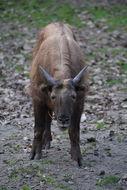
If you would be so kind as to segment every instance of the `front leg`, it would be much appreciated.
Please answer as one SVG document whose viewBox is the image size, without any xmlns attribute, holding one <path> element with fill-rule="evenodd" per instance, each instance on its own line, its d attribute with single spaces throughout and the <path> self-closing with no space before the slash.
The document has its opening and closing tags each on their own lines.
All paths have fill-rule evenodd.
<svg viewBox="0 0 127 190">
<path fill-rule="evenodd" d="M 42 138 L 43 140 L 42 139 L 42 144 L 43 148 L 48 149 L 50 148 L 52 139 L 51 130 L 51 125 L 52 117 L 52 113 L 49 109 L 49 111 L 47 111 L 46 116 L 45 126 L 45 130 Z"/>
<path fill-rule="evenodd" d="M 72 126 L 70 126 L 69 131 L 69 135 L 71 143 L 71 149 L 70 151 L 72 160 L 78 161 L 77 162 L 80 167 L 82 164 L 82 157 L 80 149 L 79 140 L 80 131 L 78 126 L 74 127 L 74 125 Z"/>
<path fill-rule="evenodd" d="M 34 133 L 34 138 L 33 142 L 32 147 L 30 158 L 31 159 L 41 159 L 42 153 L 42 138 L 45 128 L 45 122 L 46 118 L 45 120 L 46 114 L 46 106 L 44 106 L 42 102 L 38 101 L 33 101 L 34 111 L 35 120 Z"/>
<path fill-rule="evenodd" d="M 71 158 L 76 161 L 77 161 L 79 167 L 80 166 L 82 165 L 82 157 L 80 149 L 80 124 L 81 115 L 83 107 L 82 108 L 77 114 L 77 111 L 74 111 L 74 114 L 72 116 L 71 126 L 69 128 L 69 134 L 71 145 L 71 149 L 70 154 L 71 152 Z M 78 108 L 77 110 L 79 110 Z"/>
</svg>

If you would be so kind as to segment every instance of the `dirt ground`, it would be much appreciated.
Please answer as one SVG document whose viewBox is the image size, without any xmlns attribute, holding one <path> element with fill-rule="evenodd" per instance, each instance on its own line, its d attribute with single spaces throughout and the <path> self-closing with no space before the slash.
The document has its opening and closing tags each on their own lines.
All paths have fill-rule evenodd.
<svg viewBox="0 0 127 190">
<path fill-rule="evenodd" d="M 80 15 L 82 22 L 85 22 L 86 26 L 80 29 L 74 28 L 78 41 L 82 49 L 84 56 L 89 66 L 89 78 L 90 90 L 85 103 L 83 116 L 81 122 L 81 149 L 84 161 L 84 165 L 80 168 L 77 167 L 70 157 L 69 151 L 70 147 L 68 132 L 62 132 L 57 128 L 56 121 L 52 121 L 52 132 L 53 138 L 52 145 L 50 150 L 43 150 L 43 158 L 39 161 L 30 161 L 29 158 L 33 136 L 33 130 L 34 120 L 31 99 L 25 95 L 24 88 L 29 83 L 29 79 L 28 75 L 30 66 L 30 57 L 32 48 L 35 44 L 37 39 L 38 31 L 34 27 L 31 31 L 26 27 L 9 25 L 1 22 L 1 34 L 7 34 L 0 45 L 1 52 L 0 55 L 0 140 L 0 190 L 63 190 L 127 190 L 127 88 L 127 71 L 124 66 L 127 62 L 126 47 L 127 49 L 126 31 L 123 27 L 118 30 L 112 31 L 105 30 L 107 26 L 104 19 L 100 19 L 99 27 L 91 18 L 87 11 Z M 16 35 L 16 32 L 21 32 L 21 35 Z"/>
</svg>

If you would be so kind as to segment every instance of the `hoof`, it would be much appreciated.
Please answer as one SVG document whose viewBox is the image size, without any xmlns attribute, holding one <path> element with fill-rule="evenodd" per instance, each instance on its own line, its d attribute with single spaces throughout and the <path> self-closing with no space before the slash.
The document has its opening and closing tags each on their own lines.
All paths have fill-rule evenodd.
<svg viewBox="0 0 127 190">
<path fill-rule="evenodd" d="M 41 153 L 36 153 L 34 159 L 36 160 L 40 160 L 42 157 Z"/>
<path fill-rule="evenodd" d="M 30 158 L 30 160 L 40 160 L 42 158 L 42 154 L 40 153 L 38 153 L 34 154 L 36 153 L 31 153 Z"/>
</svg>

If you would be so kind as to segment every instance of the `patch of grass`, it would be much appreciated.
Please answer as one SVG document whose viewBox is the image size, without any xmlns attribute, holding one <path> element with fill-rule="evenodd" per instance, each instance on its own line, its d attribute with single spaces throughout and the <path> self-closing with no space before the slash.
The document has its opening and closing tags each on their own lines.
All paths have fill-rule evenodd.
<svg viewBox="0 0 127 190">
<path fill-rule="evenodd" d="M 85 164 L 87 167 L 93 167 L 95 165 L 93 163 L 89 162 Z"/>
<path fill-rule="evenodd" d="M 11 147 L 14 151 L 18 151 L 22 149 L 21 148 L 18 144 L 17 146 L 13 146 Z"/>
<path fill-rule="evenodd" d="M 46 164 L 54 164 L 54 160 L 50 159 L 46 160 L 43 160 L 43 163 Z"/>
<path fill-rule="evenodd" d="M 97 181 L 97 185 L 102 186 L 112 185 L 116 185 L 120 179 L 120 177 L 114 175 L 110 175 L 108 176 L 104 176 L 98 183 Z"/>
<path fill-rule="evenodd" d="M 123 64 L 122 65 L 122 70 L 125 70 L 123 71 L 127 70 L 127 64 L 125 63 Z"/>
<path fill-rule="evenodd" d="M 76 7 L 74 7 L 68 3 L 62 2 L 58 2 L 57 0 L 57 3 L 52 0 L 48 0 L 40 1 L 33 0 L 29 1 L 30 0 L 15 1 L 1 0 L 0 5 L 2 7 L 0 11 L 1 19 L 6 22 L 12 22 L 16 24 L 18 23 L 23 24 L 27 24 L 27 26 L 38 27 L 42 27 L 52 22 L 60 21 L 61 22 L 66 22 L 72 25 L 81 26 L 83 25 L 79 17 L 77 17 Z"/>
<path fill-rule="evenodd" d="M 7 138 L 8 140 L 12 140 L 17 138 L 17 135 L 11 135 L 13 136 L 8 136 Z"/>
<path fill-rule="evenodd" d="M 107 155 L 107 156 L 111 156 L 111 149 L 109 148 L 105 148 L 104 150 Z"/>
<path fill-rule="evenodd" d="M 96 24 L 97 23 L 99 26 L 99 20 L 103 18 L 106 20 L 105 23 L 106 24 L 107 24 L 109 28 L 107 29 L 110 30 L 115 30 L 120 27 L 124 27 L 127 26 L 127 14 L 124 13 L 127 11 L 127 7 L 125 6 L 120 6 L 122 7 L 110 8 L 94 7 L 87 7 L 88 12 L 91 14 L 92 18 Z"/>
<path fill-rule="evenodd" d="M 9 161 L 3 162 L 7 165 L 10 166 L 14 166 L 17 162 L 17 159 L 16 161 Z"/>
<path fill-rule="evenodd" d="M 35 174 L 39 173 L 39 175 L 43 173 L 44 172 L 44 168 L 42 168 L 38 166 L 34 167 L 28 167 L 20 168 L 19 171 L 23 174 Z"/>
<path fill-rule="evenodd" d="M 124 121 L 120 124 L 124 124 L 127 125 L 127 122 L 125 121 Z"/>
<path fill-rule="evenodd" d="M 118 80 L 110 79 L 106 81 L 111 85 L 115 85 L 121 82 Z"/>
<path fill-rule="evenodd" d="M 122 142 L 124 137 L 122 136 L 117 136 L 116 138 L 119 143 L 121 143 Z"/>
<path fill-rule="evenodd" d="M 40 179 L 41 181 L 47 183 L 51 185 L 56 184 L 57 184 L 57 183 L 56 179 L 52 178 L 54 177 L 48 176 L 43 175 Z"/>
<path fill-rule="evenodd" d="M 7 67 L 11 67 L 16 63 L 12 62 L 5 62 L 5 64 Z"/>
<path fill-rule="evenodd" d="M 119 185 L 116 189 L 119 190 L 125 190 L 120 184 Z"/>
<path fill-rule="evenodd" d="M 59 134 L 61 139 L 68 139 L 69 137 L 69 135 L 68 130 L 65 130 L 61 131 L 61 129 Z M 65 142 L 65 144 L 66 144 L 66 143 Z"/>
<path fill-rule="evenodd" d="M 45 169 L 38 166 L 34 167 L 32 166 L 28 166 L 30 167 L 16 168 L 12 169 L 11 174 L 10 172 L 9 178 L 14 179 L 18 178 L 16 177 L 21 178 L 27 175 L 32 175 L 30 176 L 36 175 L 40 177 L 41 177 L 44 171 L 44 170 Z"/>
<path fill-rule="evenodd" d="M 0 190 L 8 190 L 8 188 L 4 186 L 2 186 L 1 185 Z"/>
<path fill-rule="evenodd" d="M 127 63 L 120 62 L 116 63 L 120 66 L 122 71 L 127 71 Z"/>
<path fill-rule="evenodd" d="M 96 128 L 99 129 L 103 128 L 105 125 L 105 123 L 103 122 L 101 122 L 97 124 Z"/>
<path fill-rule="evenodd" d="M 10 172 L 9 178 L 13 179 L 17 178 L 18 174 L 18 171 L 15 167 L 13 170 L 12 168 L 11 174 Z"/>
<path fill-rule="evenodd" d="M 15 69 L 16 70 L 20 72 L 23 72 L 24 70 L 25 69 L 21 66 L 16 66 Z"/>
<path fill-rule="evenodd" d="M 118 48 L 120 49 L 116 48 L 99 48 L 95 49 L 92 53 L 86 55 L 86 58 L 89 60 L 100 55 L 100 56 L 105 55 L 112 56 L 124 54 L 126 55 L 127 53 L 127 49 L 125 48 Z M 123 62 L 122 63 L 123 65 Z"/>
<path fill-rule="evenodd" d="M 22 37 L 26 35 L 21 31 L 16 31 L 12 30 L 14 31 L 9 31 L 9 33 L 5 33 L 1 34 L 0 39 L 1 40 L 6 40 L 7 39 L 8 40 L 15 37 L 19 37 L 17 38 Z"/>
<path fill-rule="evenodd" d="M 22 190 L 31 190 L 31 189 L 28 185 L 24 185 L 22 188 Z"/>
<path fill-rule="evenodd" d="M 85 153 L 90 150 L 93 150 L 96 145 L 96 142 L 92 142 L 92 143 L 89 144 L 91 145 L 86 146 L 83 151 L 83 153 Z"/>
<path fill-rule="evenodd" d="M 59 188 L 66 190 L 74 190 L 69 186 L 71 185 L 61 184 L 60 183 Z"/>
<path fill-rule="evenodd" d="M 27 54 L 23 54 L 23 55 L 25 58 L 25 62 L 30 62 L 31 60 L 31 56 Z"/>
</svg>

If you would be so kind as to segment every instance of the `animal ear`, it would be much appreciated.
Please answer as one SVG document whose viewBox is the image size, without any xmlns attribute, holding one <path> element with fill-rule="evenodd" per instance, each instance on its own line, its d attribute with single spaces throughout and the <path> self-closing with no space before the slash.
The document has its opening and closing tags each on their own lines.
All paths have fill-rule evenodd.
<svg viewBox="0 0 127 190">
<path fill-rule="evenodd" d="M 80 81 L 82 77 L 88 66 L 85 67 L 77 74 L 73 80 L 73 84 L 76 86 Z"/>
<path fill-rule="evenodd" d="M 42 66 L 38 67 L 40 68 L 40 70 L 43 74 L 49 83 L 50 85 L 54 86 L 57 82 L 58 81 L 54 79 Z"/>
</svg>

